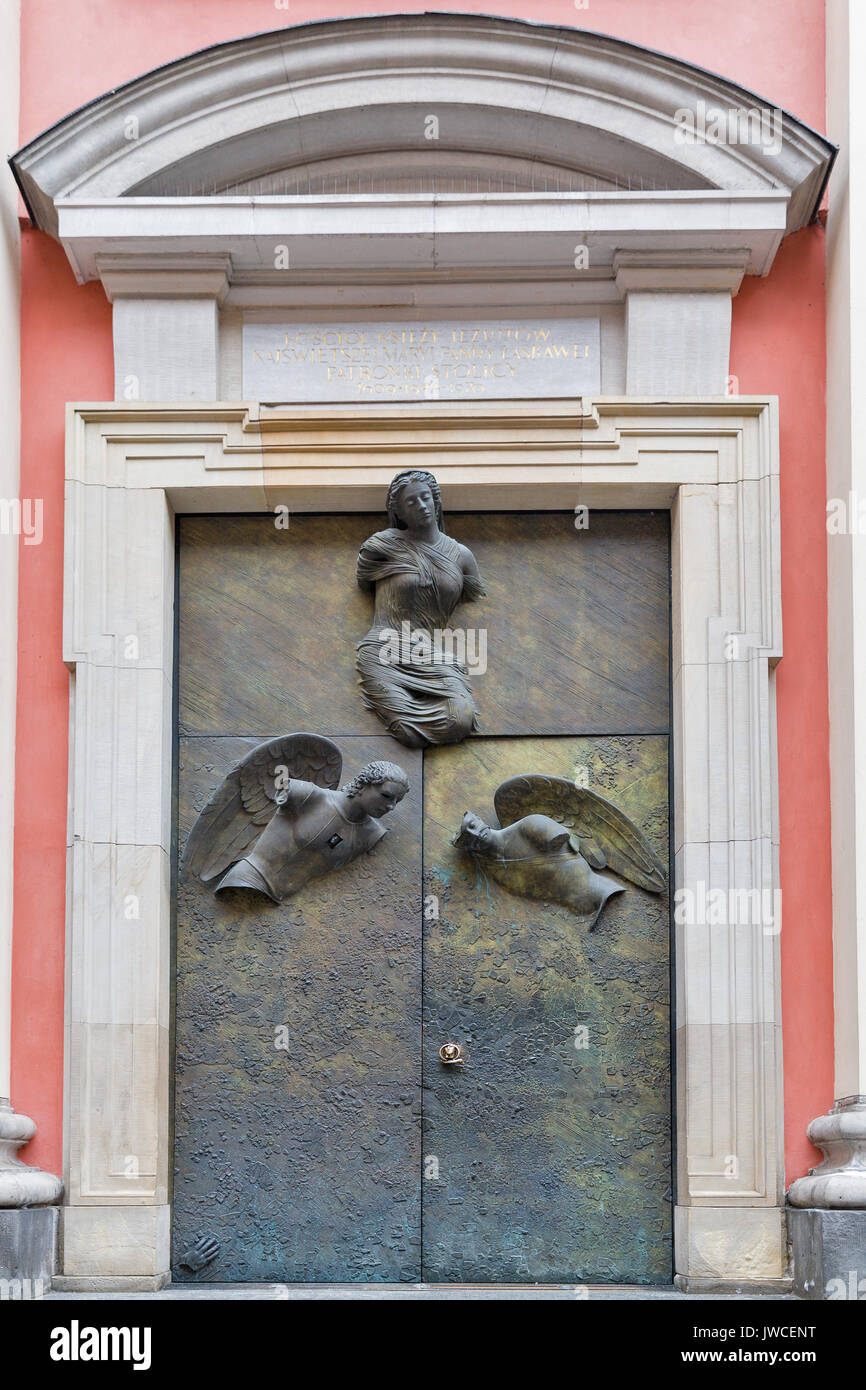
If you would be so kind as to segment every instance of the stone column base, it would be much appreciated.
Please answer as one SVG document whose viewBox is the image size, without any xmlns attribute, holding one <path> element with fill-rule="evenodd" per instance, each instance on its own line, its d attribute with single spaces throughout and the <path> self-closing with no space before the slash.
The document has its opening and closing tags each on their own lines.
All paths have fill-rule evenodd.
<svg viewBox="0 0 866 1390">
<path fill-rule="evenodd" d="M 682 1293 L 693 1295 L 697 1294 L 743 1298 L 789 1297 L 792 1291 L 792 1281 L 789 1277 L 776 1280 L 728 1280 L 676 1275 L 673 1283 Z"/>
<path fill-rule="evenodd" d="M 60 1178 L 28 1165 L 20 1159 L 17 1151 L 29 1142 L 35 1134 L 36 1126 L 32 1119 L 13 1111 L 8 1098 L 0 1096 L 0 1209 L 20 1209 L 53 1205 L 60 1200 L 63 1188 Z"/>
<path fill-rule="evenodd" d="M 49 1290 L 56 1265 L 59 1211 L 56 1207 L 0 1209 L 0 1293 L 13 1299 L 38 1297 Z"/>
<path fill-rule="evenodd" d="M 791 1288 L 787 1276 L 786 1235 L 783 1209 L 779 1207 L 741 1207 L 675 1206 L 674 1216 L 677 1286 L 685 1292 L 724 1292 L 783 1293 Z"/>
<path fill-rule="evenodd" d="M 170 1279 L 170 1209 L 168 1205 L 110 1206 L 81 1205 L 63 1207 L 62 1238 L 62 1255 L 59 1274 L 53 1280 L 53 1288 L 63 1291 L 102 1292 L 108 1291 L 149 1292 L 162 1288 Z"/>
<path fill-rule="evenodd" d="M 808 1176 L 795 1180 L 788 1191 L 788 1203 L 795 1208 L 841 1210 L 866 1210 L 866 1095 L 855 1094 L 838 1100 L 830 1112 L 813 1120 L 807 1128 L 808 1138 L 826 1155 L 821 1164 L 809 1170 Z"/>
<path fill-rule="evenodd" d="M 816 1300 L 866 1300 L 866 1210 L 831 1210 L 812 1208 L 790 1208 L 788 1214 L 794 1274 L 794 1292 L 801 1298 Z"/>
<path fill-rule="evenodd" d="M 170 1276 L 168 1272 L 155 1276 L 122 1276 L 110 1277 L 57 1275 L 52 1282 L 52 1290 L 59 1292 L 78 1292 L 84 1294 L 93 1294 L 119 1292 L 134 1293 L 155 1293 L 170 1283 Z"/>
</svg>

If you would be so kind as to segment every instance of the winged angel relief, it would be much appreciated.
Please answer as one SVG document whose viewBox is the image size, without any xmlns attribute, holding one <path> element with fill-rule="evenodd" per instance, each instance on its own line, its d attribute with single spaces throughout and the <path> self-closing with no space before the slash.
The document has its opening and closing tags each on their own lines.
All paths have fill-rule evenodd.
<svg viewBox="0 0 866 1390">
<path fill-rule="evenodd" d="M 258 745 L 233 768 L 197 818 L 184 851 L 182 866 L 219 892 L 232 888 L 254 889 L 279 903 L 315 878 L 343 867 L 362 853 L 369 853 L 387 832 L 380 822 L 406 794 L 409 784 L 404 769 L 386 760 L 369 763 L 341 789 L 342 754 L 330 739 L 306 733 L 293 733 Z"/>
<path fill-rule="evenodd" d="M 494 805 L 501 829 L 493 827 L 468 810 L 452 843 L 471 854 L 491 878 L 513 894 L 560 903 L 579 915 L 592 914 L 588 929 L 593 930 L 609 897 L 626 891 L 622 883 L 599 871 L 606 868 L 652 893 L 663 893 L 666 883 L 664 866 L 640 830 L 615 806 L 597 794 L 564 779 L 543 775 L 522 775 L 503 782 L 495 792 Z"/>
</svg>

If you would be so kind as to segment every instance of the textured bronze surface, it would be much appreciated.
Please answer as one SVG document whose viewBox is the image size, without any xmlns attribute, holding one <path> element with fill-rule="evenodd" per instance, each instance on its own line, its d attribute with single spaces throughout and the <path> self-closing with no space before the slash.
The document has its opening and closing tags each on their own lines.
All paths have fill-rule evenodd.
<svg viewBox="0 0 866 1390">
<path fill-rule="evenodd" d="M 452 829 L 469 803 L 492 819 L 491 788 L 529 768 L 556 777 L 586 769 L 592 786 L 641 826 L 655 852 L 667 861 L 668 783 L 666 737 L 478 740 L 425 753 L 425 891 L 438 901 L 438 921 L 425 912 L 424 1171 L 438 1174 L 423 1183 L 424 1278 L 431 1281 L 670 1282 L 671 1276 L 669 953 L 668 899 L 635 887 L 609 901 L 601 929 L 591 934 L 566 906 L 516 898 L 484 873 L 484 866 L 451 845 Z M 437 1054 L 443 1037 L 462 1045 L 466 1064 L 442 1067 Z"/>
<path fill-rule="evenodd" d="M 663 515 L 592 513 L 589 532 L 575 532 L 571 513 L 448 517 L 477 558 L 489 592 L 481 605 L 488 631 L 488 670 L 473 679 L 482 735 L 422 754 L 399 746 L 361 703 L 354 669 L 355 643 L 369 623 L 370 599 L 353 585 L 358 549 L 380 522 L 377 516 L 292 517 L 285 532 L 269 517 L 187 517 L 179 525 L 179 847 L 226 771 L 256 744 L 290 728 L 336 738 L 351 772 L 372 758 L 398 761 L 412 788 L 393 816 L 382 848 L 276 904 L 243 889 L 217 898 L 195 877 L 178 883 L 177 914 L 174 1277 L 179 1280 L 392 1281 L 420 1279 L 423 1199 L 427 1278 L 498 1280 L 670 1280 L 667 901 L 636 888 L 611 900 L 595 933 L 564 907 L 512 896 L 448 843 L 468 807 L 492 821 L 491 789 L 528 769 L 566 779 L 589 767 L 591 787 L 626 812 L 666 863 L 666 739 L 627 735 L 668 728 L 668 539 Z M 439 898 L 440 918 L 425 917 L 427 1134 L 421 1141 L 421 793 L 426 797 L 427 891 Z M 527 733 L 601 732 L 602 738 L 492 738 Z M 461 1048 L 458 1062 L 439 1058 L 446 1043 Z"/>
<path fill-rule="evenodd" d="M 179 724 L 181 733 L 249 733 L 301 729 L 335 738 L 345 733 L 383 734 L 379 720 L 362 707 L 355 670 L 355 644 L 369 622 L 369 598 L 357 588 L 354 577 L 358 551 L 377 518 L 362 515 L 290 516 L 288 529 L 278 529 L 270 516 L 184 517 L 179 532 Z"/>
<path fill-rule="evenodd" d="M 475 555 L 488 592 L 484 600 L 458 609 L 458 621 L 485 626 L 487 634 L 487 671 L 472 678 L 481 736 L 668 730 L 669 574 L 668 520 L 664 513 L 591 512 L 588 531 L 575 530 L 572 513 L 448 514 L 446 524 Z M 375 713 L 363 708 L 355 672 L 356 642 L 370 625 L 370 598 L 354 584 L 359 547 L 382 522 L 378 515 L 291 516 L 288 530 L 279 530 L 268 516 L 184 517 L 180 526 L 179 586 L 180 733 L 251 733 L 301 728 L 336 739 L 343 733 L 383 732 Z"/>
<path fill-rule="evenodd" d="M 420 1272 L 420 1131 L 419 1126 L 421 947 L 419 918 L 421 754 L 400 750 L 412 787 L 390 824 L 387 855 L 364 857 L 276 905 L 257 894 L 238 891 L 223 900 L 192 875 L 179 883 L 177 912 L 174 1275 L 177 1280 L 412 1281 Z M 179 834 L 181 845 L 214 785 L 254 742 L 235 738 L 181 739 L 179 778 Z M 383 736 L 340 740 L 350 767 L 393 753 L 396 744 Z M 196 1273 L 179 1263 L 205 1234 L 219 1245 L 218 1254 Z"/>
<path fill-rule="evenodd" d="M 433 475 L 425 470 L 405 470 L 394 477 L 387 493 L 388 528 L 366 539 L 356 562 L 358 586 L 376 596 L 371 625 L 358 646 L 357 669 L 365 706 L 375 712 L 393 737 L 410 748 L 459 742 L 477 728 L 477 713 L 466 661 L 465 627 L 456 629 L 464 635 L 461 659 L 454 648 L 455 626 L 483 621 L 466 613 L 454 614 L 458 604 L 481 598 L 486 593 L 472 552 L 444 532 L 444 517 L 438 485 Z"/>
<path fill-rule="evenodd" d="M 487 630 L 487 672 L 473 678 L 481 736 L 621 732 L 666 732 L 669 727 L 669 625 L 670 558 L 668 516 L 664 513 L 591 512 L 588 530 L 576 530 L 570 513 L 468 514 L 449 516 L 463 543 L 472 549 L 485 580 L 487 595 L 480 605 Z"/>
</svg>

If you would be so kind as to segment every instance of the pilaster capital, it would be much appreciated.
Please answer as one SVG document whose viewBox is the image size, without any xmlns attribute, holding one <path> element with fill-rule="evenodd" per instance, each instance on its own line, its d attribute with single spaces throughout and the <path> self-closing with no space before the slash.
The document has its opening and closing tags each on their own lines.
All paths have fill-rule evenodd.
<svg viewBox="0 0 866 1390">
<path fill-rule="evenodd" d="M 617 251 L 612 259 L 616 286 L 622 296 L 632 292 L 713 292 L 726 291 L 733 295 L 737 294 L 751 254 L 745 249 L 680 251 L 669 249 Z"/>
<path fill-rule="evenodd" d="M 221 305 L 227 294 L 231 279 L 232 262 L 229 253 L 167 254 L 101 253 L 96 256 L 96 264 L 107 298 L 113 303 L 120 298 L 185 300 L 199 298 L 211 298 Z"/>
</svg>

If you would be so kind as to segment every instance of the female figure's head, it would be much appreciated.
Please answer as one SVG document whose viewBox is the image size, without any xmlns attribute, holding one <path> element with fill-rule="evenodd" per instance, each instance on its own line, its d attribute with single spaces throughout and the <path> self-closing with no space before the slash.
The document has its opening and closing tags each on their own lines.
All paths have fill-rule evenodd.
<svg viewBox="0 0 866 1390">
<path fill-rule="evenodd" d="M 389 526 L 396 529 L 423 530 L 428 528 L 434 521 L 440 532 L 444 531 L 443 512 L 439 487 L 433 475 L 425 470 L 404 470 L 395 476 L 388 489 L 387 506 Z"/>
</svg>

